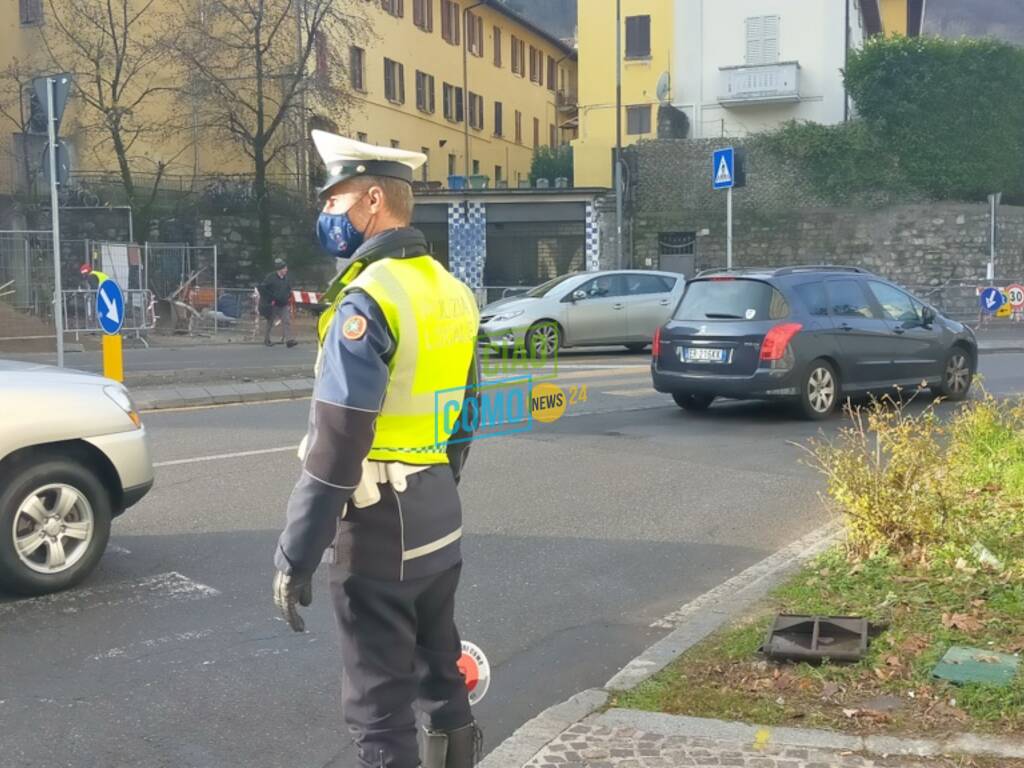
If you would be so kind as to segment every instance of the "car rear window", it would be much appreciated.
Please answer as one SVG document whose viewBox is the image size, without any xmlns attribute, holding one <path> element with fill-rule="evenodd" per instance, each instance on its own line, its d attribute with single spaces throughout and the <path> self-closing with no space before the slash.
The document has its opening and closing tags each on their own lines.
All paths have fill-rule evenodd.
<svg viewBox="0 0 1024 768">
<path fill-rule="evenodd" d="M 729 278 L 693 281 L 688 285 L 682 301 L 675 315 L 675 320 L 692 321 L 719 320 L 781 320 L 789 315 L 790 308 L 784 296 L 770 284 L 755 280 Z"/>
</svg>

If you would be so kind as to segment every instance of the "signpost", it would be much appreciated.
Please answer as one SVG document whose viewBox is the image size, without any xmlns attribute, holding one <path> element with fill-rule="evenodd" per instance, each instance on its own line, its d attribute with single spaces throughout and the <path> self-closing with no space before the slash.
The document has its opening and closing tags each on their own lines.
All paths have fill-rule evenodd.
<svg viewBox="0 0 1024 768">
<path fill-rule="evenodd" d="M 715 151 L 713 155 L 712 172 L 712 185 L 715 190 L 727 189 L 727 268 L 732 269 L 733 233 L 733 205 L 732 196 L 735 179 L 735 150 L 731 147 Z"/>
<path fill-rule="evenodd" d="M 122 340 L 120 333 L 124 320 L 124 296 L 118 284 L 113 279 L 105 279 L 100 282 L 97 292 L 96 305 L 96 312 L 100 327 L 104 333 L 102 344 L 104 375 L 109 378 L 124 382 Z"/>
<path fill-rule="evenodd" d="M 72 83 L 71 75 L 59 74 L 36 78 L 33 81 L 33 90 L 39 104 L 45 104 L 48 142 L 48 178 L 50 186 L 52 217 L 51 215 L 54 270 L 54 318 L 57 346 L 57 366 L 64 367 L 64 327 L 60 254 L 59 204 L 58 189 L 60 178 L 57 156 L 58 149 L 57 134 Z"/>
<path fill-rule="evenodd" d="M 1018 284 L 1011 284 L 1006 290 L 1010 305 L 1015 313 L 1019 313 L 1024 310 L 1024 285 Z"/>
</svg>

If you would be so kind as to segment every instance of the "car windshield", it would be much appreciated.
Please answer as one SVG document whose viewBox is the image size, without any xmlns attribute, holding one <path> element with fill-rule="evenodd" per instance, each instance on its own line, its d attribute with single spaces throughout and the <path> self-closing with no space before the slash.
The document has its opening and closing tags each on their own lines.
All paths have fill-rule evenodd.
<svg viewBox="0 0 1024 768">
<path fill-rule="evenodd" d="M 529 290 L 522 296 L 536 298 L 543 297 L 554 288 L 576 275 L 572 274 L 568 274 L 553 279 Z"/>
<path fill-rule="evenodd" d="M 727 279 L 697 280 L 689 284 L 675 316 L 675 320 L 692 321 L 719 320 L 776 320 L 785 318 L 790 313 L 785 297 L 769 284 L 754 280 L 726 278 Z"/>
</svg>

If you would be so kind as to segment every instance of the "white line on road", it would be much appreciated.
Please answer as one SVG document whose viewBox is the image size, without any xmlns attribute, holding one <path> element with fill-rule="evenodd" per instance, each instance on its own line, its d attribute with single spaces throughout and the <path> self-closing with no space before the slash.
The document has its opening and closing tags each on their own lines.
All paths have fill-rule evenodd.
<svg viewBox="0 0 1024 768">
<path fill-rule="evenodd" d="M 205 638 L 213 634 L 215 630 L 211 628 L 195 631 L 185 632 L 141 641 L 137 643 L 132 643 L 125 646 L 112 648 L 100 654 L 91 656 L 89 660 L 98 661 L 106 659 L 119 659 L 127 657 L 130 651 L 137 648 L 149 650 L 164 645 Z"/>
<path fill-rule="evenodd" d="M 601 390 L 599 394 L 628 397 L 636 397 L 650 395 L 659 395 L 652 387 L 648 386 L 646 387 L 631 389 L 609 390 Z"/>
<path fill-rule="evenodd" d="M 287 446 L 272 448 L 219 454 L 175 460 L 174 460 L 153 463 L 154 468 L 184 465 L 230 459 L 298 451 L 298 445 Z"/>
<path fill-rule="evenodd" d="M 102 606 L 116 606 L 145 603 L 161 599 L 173 601 L 203 599 L 220 595 L 219 590 L 192 580 L 178 572 L 167 572 L 139 579 L 104 584 L 100 586 L 53 594 L 31 599 L 0 603 L 0 616 L 37 608 L 55 608 L 58 613 L 71 614 Z"/>
</svg>

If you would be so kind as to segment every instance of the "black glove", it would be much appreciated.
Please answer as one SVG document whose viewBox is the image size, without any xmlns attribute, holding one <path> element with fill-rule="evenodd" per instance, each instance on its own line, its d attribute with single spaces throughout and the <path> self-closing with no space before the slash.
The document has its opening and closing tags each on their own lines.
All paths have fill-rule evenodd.
<svg viewBox="0 0 1024 768">
<path fill-rule="evenodd" d="M 275 604 L 291 628 L 296 632 L 305 632 L 305 623 L 297 609 L 297 604 L 306 607 L 311 606 L 312 598 L 312 574 L 303 576 L 295 574 L 289 575 L 279 570 L 275 574 L 273 585 L 273 598 Z"/>
</svg>

